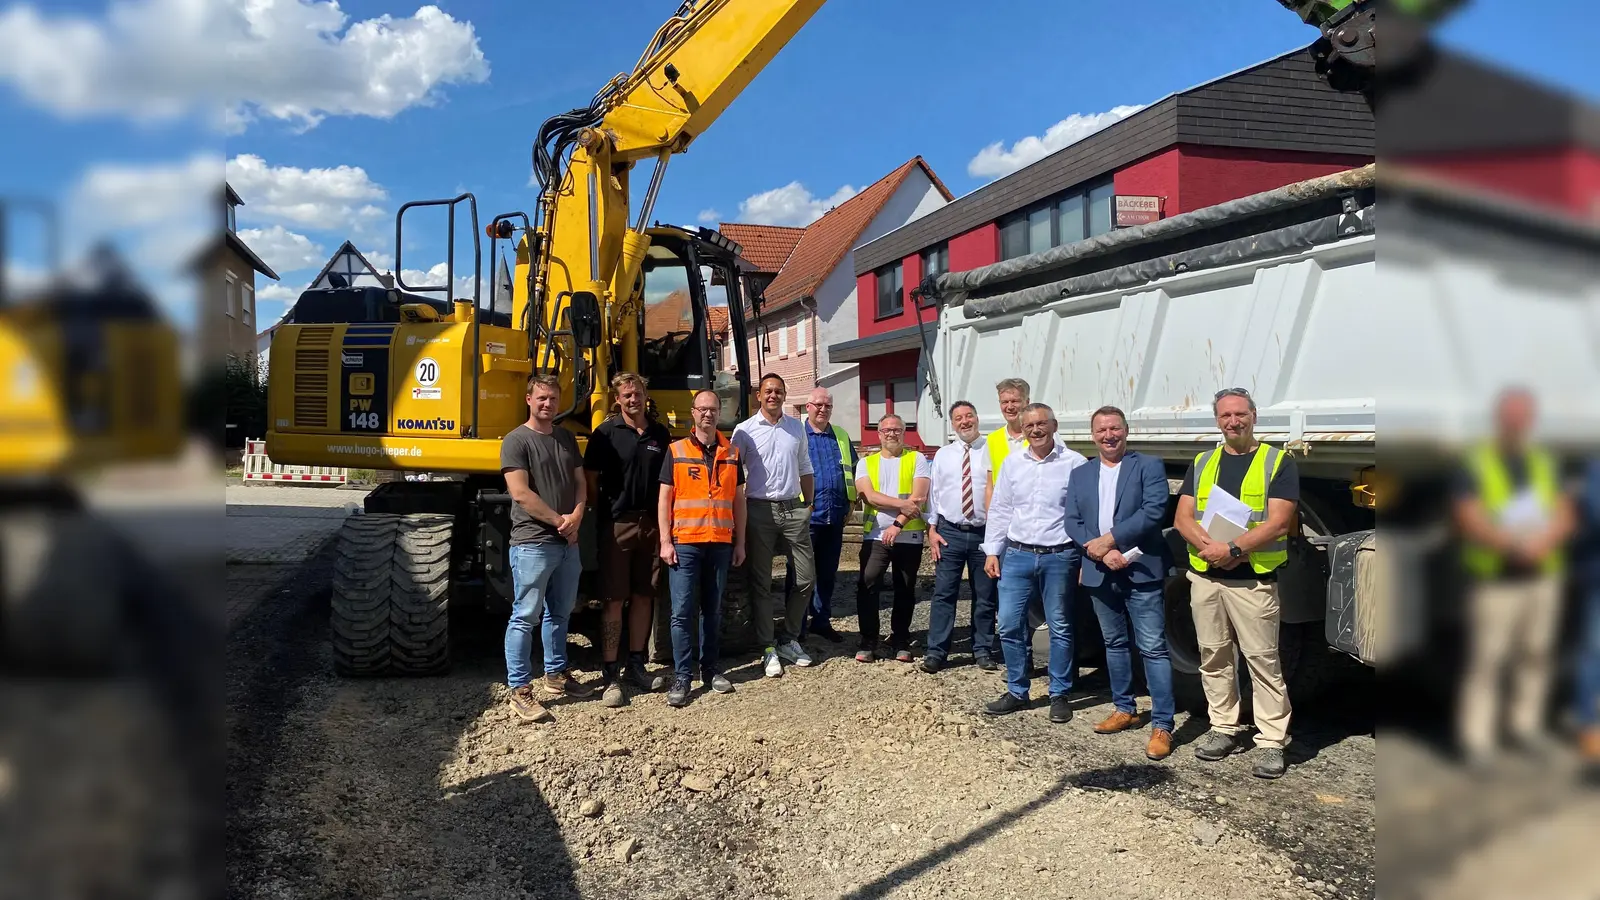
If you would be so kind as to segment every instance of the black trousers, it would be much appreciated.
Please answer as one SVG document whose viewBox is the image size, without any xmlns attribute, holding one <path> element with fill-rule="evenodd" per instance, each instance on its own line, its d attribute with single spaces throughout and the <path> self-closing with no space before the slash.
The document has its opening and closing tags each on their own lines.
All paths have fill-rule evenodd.
<svg viewBox="0 0 1600 900">
<path fill-rule="evenodd" d="M 857 594 L 858 621 L 862 646 L 868 648 L 875 647 L 880 638 L 879 593 L 885 571 L 892 570 L 893 596 L 890 645 L 894 650 L 909 649 L 911 624 L 916 600 L 915 593 L 916 579 L 924 544 L 898 541 L 887 547 L 881 541 L 869 540 L 862 543 Z"/>
</svg>

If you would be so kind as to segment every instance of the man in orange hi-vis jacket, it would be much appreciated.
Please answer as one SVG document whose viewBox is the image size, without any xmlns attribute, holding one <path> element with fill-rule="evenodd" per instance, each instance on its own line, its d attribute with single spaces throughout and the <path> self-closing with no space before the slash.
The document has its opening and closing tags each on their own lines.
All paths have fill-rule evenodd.
<svg viewBox="0 0 1600 900">
<path fill-rule="evenodd" d="M 674 680 L 667 697 L 670 706 L 681 707 L 688 703 L 693 665 L 692 609 L 697 598 L 700 610 L 699 653 L 703 686 L 719 693 L 730 693 L 734 688 L 720 671 L 718 663 L 722 597 L 728 571 L 743 562 L 746 519 L 745 474 L 739 450 L 715 429 L 721 407 L 717 393 L 704 389 L 693 400 L 693 430 L 689 436 L 672 444 L 662 468 L 658 510 L 661 557 L 669 568 L 671 607 L 670 625 L 674 659 Z"/>
</svg>

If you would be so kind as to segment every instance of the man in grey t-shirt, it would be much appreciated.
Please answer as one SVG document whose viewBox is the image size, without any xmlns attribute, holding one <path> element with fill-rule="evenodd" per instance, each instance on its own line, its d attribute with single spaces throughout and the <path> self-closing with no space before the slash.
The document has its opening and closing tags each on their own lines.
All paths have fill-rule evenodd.
<svg viewBox="0 0 1600 900">
<path fill-rule="evenodd" d="M 544 658 L 543 693 L 550 697 L 588 697 L 593 689 L 574 680 L 567 672 L 566 648 L 569 616 L 575 604 L 581 567 L 578 535 L 587 497 L 582 457 L 572 433 L 554 425 L 561 389 L 555 376 L 535 374 L 527 382 L 528 421 L 507 434 L 501 443 L 501 467 L 511 498 L 512 539 L 509 550 L 514 586 L 513 607 L 504 639 L 511 707 L 522 718 L 537 721 L 550 717 L 532 688 L 531 657 L 533 627 L 540 624 Z"/>
</svg>

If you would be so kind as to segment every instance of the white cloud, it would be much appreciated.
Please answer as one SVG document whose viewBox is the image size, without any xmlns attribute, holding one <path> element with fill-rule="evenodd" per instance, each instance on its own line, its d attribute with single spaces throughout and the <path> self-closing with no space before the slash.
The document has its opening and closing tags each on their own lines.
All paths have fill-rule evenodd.
<svg viewBox="0 0 1600 900">
<path fill-rule="evenodd" d="M 12 298 L 33 292 L 45 286 L 50 281 L 46 269 L 7 260 L 4 266 L 3 281 L 0 285 L 8 296 Z"/>
<path fill-rule="evenodd" d="M 777 225 L 798 227 L 808 225 L 830 210 L 857 194 L 859 190 L 847 184 L 825 198 L 814 197 L 798 180 L 781 187 L 756 194 L 741 201 L 738 221 L 743 223 Z"/>
<path fill-rule="evenodd" d="M 86 222 L 99 227 L 143 227 L 184 220 L 194 224 L 214 225 L 223 173 L 222 158 L 200 152 L 181 162 L 149 164 L 103 163 L 91 166 L 80 179 L 75 192 L 75 210 Z"/>
<path fill-rule="evenodd" d="M 446 263 L 441 262 L 427 270 L 403 269 L 400 273 L 400 280 L 413 288 L 420 286 L 441 286 L 445 284 L 448 272 Z M 473 295 L 474 281 L 469 260 L 467 267 L 457 266 L 452 299 L 472 299 Z M 484 277 L 480 287 L 480 301 L 486 305 L 489 301 L 489 279 Z M 432 299 L 442 299 L 441 291 L 422 292 Z"/>
<path fill-rule="evenodd" d="M 258 287 L 257 298 L 259 302 L 273 302 L 287 305 L 293 303 L 305 289 L 305 284 L 298 288 L 291 288 L 279 283 L 269 283 Z"/>
<path fill-rule="evenodd" d="M 379 251 L 369 252 L 362 250 L 363 254 L 373 267 L 382 272 L 392 271 L 394 263 L 393 255 Z"/>
<path fill-rule="evenodd" d="M 1122 105 L 1105 112 L 1086 115 L 1073 114 L 1049 127 L 1043 136 L 1027 136 L 1016 141 L 1008 151 L 1001 140 L 985 147 L 969 161 L 967 169 L 968 175 L 977 178 L 997 178 L 1018 170 L 1082 139 L 1144 108 L 1142 105 Z"/>
<path fill-rule="evenodd" d="M 319 267 L 326 261 L 326 254 L 321 246 L 305 236 L 288 230 L 278 224 L 266 229 L 240 229 L 237 235 L 270 266 L 280 274 L 313 267 Z"/>
<path fill-rule="evenodd" d="M 713 225 L 718 224 L 721 220 L 721 215 L 720 211 L 713 208 L 709 208 L 700 211 L 697 217 L 698 221 L 704 225 Z"/>
<path fill-rule="evenodd" d="M 486 82 L 490 72 L 471 22 L 459 21 L 430 4 L 408 17 L 381 16 L 353 23 L 333 0 L 113 0 L 104 19 L 68 14 L 45 16 L 32 3 L 20 3 L 0 12 L 0 77 L 31 102 L 64 116 L 125 115 L 144 121 L 168 119 L 198 111 L 226 131 L 236 132 L 258 117 L 291 122 L 312 128 L 328 115 L 366 116 L 387 119 L 412 106 L 436 104 L 440 86 Z"/>
<path fill-rule="evenodd" d="M 240 218 L 288 223 L 316 230 L 345 230 L 383 216 L 384 210 L 371 201 L 387 200 L 387 191 L 371 179 L 362 167 L 343 165 L 330 168 L 303 169 L 291 166 L 270 166 L 258 155 L 240 154 L 227 162 L 226 177 L 245 202 L 239 211 Z"/>
</svg>

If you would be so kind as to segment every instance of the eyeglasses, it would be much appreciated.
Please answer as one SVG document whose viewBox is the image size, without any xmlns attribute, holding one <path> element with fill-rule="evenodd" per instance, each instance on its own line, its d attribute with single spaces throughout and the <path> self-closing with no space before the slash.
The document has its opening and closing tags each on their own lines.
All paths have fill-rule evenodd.
<svg viewBox="0 0 1600 900">
<path fill-rule="evenodd" d="M 828 404 L 814 403 L 810 403 L 811 406 L 817 409 L 829 409 L 833 408 L 833 404 L 829 403 Z"/>
<path fill-rule="evenodd" d="M 881 434 L 891 434 L 896 435 L 905 433 L 903 428 L 879 428 L 878 431 Z"/>
<path fill-rule="evenodd" d="M 692 408 L 695 413 L 714 414 L 720 411 L 719 408 L 709 408 L 696 406 Z"/>
</svg>

